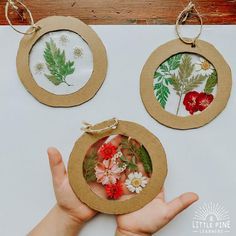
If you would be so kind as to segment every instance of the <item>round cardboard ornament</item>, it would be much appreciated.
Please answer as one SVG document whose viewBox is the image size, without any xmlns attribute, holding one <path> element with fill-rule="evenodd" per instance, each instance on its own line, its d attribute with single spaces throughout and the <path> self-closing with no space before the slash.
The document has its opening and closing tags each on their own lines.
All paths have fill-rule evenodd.
<svg viewBox="0 0 236 236">
<path fill-rule="evenodd" d="M 54 107 L 69 107 L 79 105 L 93 98 L 101 86 L 105 78 L 107 70 L 107 57 L 105 48 L 101 40 L 93 29 L 78 19 L 73 17 L 53 16 L 42 19 L 35 23 L 29 9 L 20 1 L 7 1 L 6 8 L 6 17 L 9 23 L 16 32 L 24 34 L 19 46 L 16 62 L 18 75 L 25 88 L 40 102 L 46 105 Z M 8 16 L 9 6 L 17 10 L 17 4 L 26 9 L 31 21 L 31 27 L 25 32 L 21 32 L 12 25 Z"/>
<path fill-rule="evenodd" d="M 88 124 L 84 131 L 86 132 L 77 140 L 71 153 L 68 165 L 68 174 L 71 187 L 79 199 L 90 207 L 100 212 L 111 214 L 123 214 L 135 211 L 141 208 L 155 198 L 163 186 L 167 171 L 167 163 L 164 150 L 159 140 L 145 128 L 133 122 L 112 119 L 93 126 Z"/>
<path fill-rule="evenodd" d="M 176 23 L 176 29 L 179 39 L 173 40 L 161 46 L 154 51 L 148 59 L 143 68 L 140 81 L 140 89 L 142 100 L 146 109 L 152 117 L 162 124 L 175 129 L 189 129 L 201 127 L 213 120 L 225 107 L 230 95 L 232 83 L 232 77 L 230 68 L 222 56 L 212 44 L 198 39 L 200 35 L 201 30 L 195 38 L 191 39 L 182 37 L 179 30 L 179 24 L 187 19 L 188 15 L 193 13 L 198 16 L 202 28 L 202 20 L 194 5 L 190 3 L 179 16 Z"/>
</svg>

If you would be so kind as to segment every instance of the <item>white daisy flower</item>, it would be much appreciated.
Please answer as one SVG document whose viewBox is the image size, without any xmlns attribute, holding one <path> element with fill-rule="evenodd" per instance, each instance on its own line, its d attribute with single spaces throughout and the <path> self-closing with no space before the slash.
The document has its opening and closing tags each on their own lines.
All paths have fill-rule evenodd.
<svg viewBox="0 0 236 236">
<path fill-rule="evenodd" d="M 129 174 L 127 180 L 126 178 L 125 184 L 129 191 L 131 192 L 140 193 L 145 186 L 146 186 L 148 182 L 148 178 L 144 176 L 143 177 L 141 172 L 134 172 Z"/>
<path fill-rule="evenodd" d="M 214 69 L 212 65 L 211 66 L 210 62 L 203 58 L 200 58 L 198 63 L 195 64 L 196 71 L 200 72 L 203 76 L 209 76 L 211 73 L 212 75 L 212 73 Z"/>
</svg>

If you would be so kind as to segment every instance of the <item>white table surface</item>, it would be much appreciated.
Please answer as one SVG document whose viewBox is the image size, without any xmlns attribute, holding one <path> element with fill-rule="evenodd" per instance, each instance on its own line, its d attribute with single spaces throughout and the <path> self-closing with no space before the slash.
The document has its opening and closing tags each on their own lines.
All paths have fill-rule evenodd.
<svg viewBox="0 0 236 236">
<path fill-rule="evenodd" d="M 152 51 L 163 43 L 175 38 L 174 26 L 92 26 L 101 38 L 107 49 L 109 64 L 108 74 L 105 83 L 94 98 L 85 104 L 78 107 L 63 109 L 50 108 L 37 102 L 24 88 L 18 78 L 16 71 L 15 60 L 18 44 L 22 36 L 16 33 L 9 26 L 0 26 L 0 68 L 1 72 L 0 81 L 0 187 L 0 236 L 15 236 L 24 235 L 45 215 L 55 202 L 46 152 L 47 146 L 57 146 L 63 154 L 64 161 L 67 162 L 74 143 L 81 134 L 80 128 L 82 120 L 96 123 L 114 117 L 121 119 L 134 121 L 143 125 L 155 134 L 161 141 L 166 151 L 169 171 L 165 186 L 167 201 L 186 191 L 194 191 L 200 195 L 200 201 L 180 215 L 156 235 L 165 236 L 182 236 L 199 235 L 192 232 L 192 221 L 196 207 L 200 206 L 205 202 L 214 202 L 222 204 L 229 211 L 231 222 L 231 231 L 227 235 L 236 235 L 236 203 L 236 174 L 235 139 L 236 123 L 235 82 L 232 90 L 231 97 L 226 108 L 213 122 L 202 128 L 186 131 L 177 131 L 161 125 L 151 118 L 144 108 L 139 93 L 139 75 L 146 60 Z M 208 41 L 217 47 L 231 67 L 234 78 L 236 71 L 236 26 L 205 26 L 201 39 Z M 99 235 L 108 236 L 113 235 L 116 226 L 114 217 L 100 214 L 83 228 L 81 236 Z M 191 27 L 186 30 L 193 31 L 197 28 Z"/>
</svg>

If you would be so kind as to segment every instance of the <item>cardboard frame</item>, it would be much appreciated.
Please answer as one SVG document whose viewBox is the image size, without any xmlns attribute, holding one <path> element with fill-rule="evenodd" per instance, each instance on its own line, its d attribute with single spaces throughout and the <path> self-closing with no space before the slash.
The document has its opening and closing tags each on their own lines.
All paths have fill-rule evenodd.
<svg viewBox="0 0 236 236">
<path fill-rule="evenodd" d="M 90 27 L 81 21 L 76 18 L 71 17 L 57 16 L 53 16 L 42 19 L 35 24 L 41 28 L 34 33 L 29 35 L 25 35 L 22 39 L 19 46 L 16 62 L 17 66 L 17 71 L 20 79 L 23 84 L 28 91 L 40 102 L 46 105 L 54 107 L 67 107 L 76 106 L 81 104 L 93 98 L 103 83 L 106 75 L 107 69 L 107 59 L 106 50 L 102 42 L 94 30 Z M 50 32 L 55 31 L 59 31 L 61 30 L 67 30 L 76 33 L 84 39 L 87 43 L 93 55 L 93 72 L 90 78 L 86 84 L 81 88 L 77 91 L 73 93 L 65 95 L 57 95 L 49 92 L 42 88 L 38 86 L 31 73 L 29 65 L 29 56 L 32 48 L 37 41 L 44 35 Z M 32 30 L 31 28 L 26 32 L 30 32 Z"/>
<path fill-rule="evenodd" d="M 148 59 L 143 68 L 141 73 L 140 84 L 140 92 L 143 103 L 148 113 L 156 120 L 160 123 L 168 127 L 176 129 L 188 129 L 197 128 L 206 125 L 222 112 L 226 105 L 230 95 L 232 84 L 232 77 L 230 68 L 222 56 L 212 44 L 198 39 L 195 47 L 184 43 L 181 40 L 177 39 L 168 42 L 155 50 Z M 197 54 L 207 59 L 215 68 L 218 76 L 217 93 L 215 99 L 208 108 L 199 114 L 183 117 L 175 115 L 163 109 L 157 100 L 154 94 L 153 81 L 154 73 L 159 66 L 168 58 L 179 53 L 192 53 Z"/>
<path fill-rule="evenodd" d="M 79 199 L 93 209 L 108 214 L 123 214 L 135 211 L 141 208 L 155 198 L 162 188 L 167 174 L 167 162 L 165 152 L 159 140 L 150 132 L 142 126 L 132 122 L 119 120 L 117 128 L 109 131 L 98 134 L 92 134 L 84 133 L 75 144 L 69 159 L 68 170 L 69 181 L 73 190 Z M 133 138 L 144 145 L 150 156 L 153 168 L 152 176 L 149 182 L 143 191 L 132 198 L 127 200 L 114 200 L 102 199 L 92 191 L 83 176 L 83 162 L 89 147 L 100 139 L 106 136 L 120 134 Z M 94 128 L 99 129 L 112 124 L 112 120 L 109 120 L 96 125 Z"/>
</svg>

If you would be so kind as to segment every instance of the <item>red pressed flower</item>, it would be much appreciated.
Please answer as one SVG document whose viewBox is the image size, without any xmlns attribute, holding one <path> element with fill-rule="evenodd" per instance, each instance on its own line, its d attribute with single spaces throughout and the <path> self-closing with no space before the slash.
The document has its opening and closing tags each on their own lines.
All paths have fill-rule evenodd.
<svg viewBox="0 0 236 236">
<path fill-rule="evenodd" d="M 198 108 L 199 111 L 203 111 L 204 110 L 210 105 L 214 98 L 215 97 L 211 94 L 203 93 L 204 92 L 200 93 L 196 100 Z"/>
<path fill-rule="evenodd" d="M 98 150 L 100 156 L 107 160 L 108 159 L 112 158 L 117 151 L 117 147 L 116 147 L 112 144 L 110 143 L 106 143 L 108 144 L 104 144 L 100 147 L 99 152 Z"/>
<path fill-rule="evenodd" d="M 183 103 L 184 104 L 187 111 L 192 115 L 195 114 L 193 113 L 198 111 L 197 97 L 198 99 L 199 93 L 196 91 L 191 91 L 187 93 L 184 98 Z"/>
<path fill-rule="evenodd" d="M 109 184 L 105 186 L 106 193 L 108 197 L 108 198 L 113 199 L 117 199 L 121 196 L 123 195 L 123 190 L 122 185 L 119 181 L 115 184 Z"/>
</svg>

